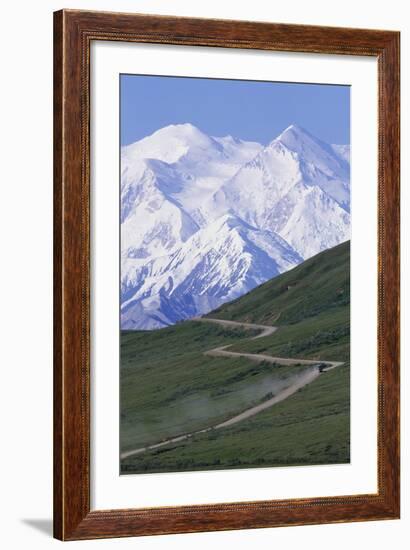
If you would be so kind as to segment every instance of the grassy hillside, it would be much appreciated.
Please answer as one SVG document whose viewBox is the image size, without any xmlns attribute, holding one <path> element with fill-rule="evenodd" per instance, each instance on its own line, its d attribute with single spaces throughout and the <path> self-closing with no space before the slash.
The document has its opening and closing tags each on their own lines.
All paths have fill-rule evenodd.
<svg viewBox="0 0 410 550">
<path fill-rule="evenodd" d="M 350 308 L 346 306 L 338 306 L 322 312 L 316 316 L 304 319 L 299 322 L 285 326 L 281 326 L 279 330 L 272 335 L 252 341 L 243 341 L 233 344 L 231 351 L 243 351 L 253 353 L 261 353 L 279 357 L 307 358 L 319 360 L 342 361 L 348 362 L 350 353 Z"/>
<path fill-rule="evenodd" d="M 121 466 L 122 473 L 168 472 L 277 466 L 304 465 L 337 464 L 349 462 L 350 453 L 349 442 L 349 368 L 341 367 L 325 374 L 290 398 L 259 414 L 232 427 L 197 435 L 190 440 L 169 445 L 157 450 L 153 450 L 123 460 Z"/>
<path fill-rule="evenodd" d="M 125 451 L 158 442 L 165 438 L 200 429 L 223 421 L 259 402 L 270 392 L 272 387 L 305 368 L 292 368 L 266 363 L 258 363 L 242 358 L 233 359 L 204 356 L 203 352 L 211 348 L 250 337 L 248 331 L 226 328 L 206 323 L 188 322 L 162 330 L 146 332 L 124 331 L 121 336 L 121 450 Z"/>
<path fill-rule="evenodd" d="M 218 346 L 232 345 L 231 351 L 268 354 L 273 356 L 345 361 L 344 365 L 325 373 L 287 399 L 252 417 L 229 427 L 195 435 L 188 440 L 172 443 L 121 460 L 121 473 L 156 472 L 285 465 L 344 463 L 349 461 L 349 408 L 350 303 L 349 296 L 350 250 L 349 243 L 344 243 L 309 260 L 291 271 L 268 282 L 239 299 L 212 312 L 209 317 L 281 326 L 273 335 L 252 340 L 254 332 L 191 321 L 153 332 L 122 332 L 121 337 L 121 452 L 139 448 L 172 437 L 214 425 L 262 402 L 309 367 L 276 365 L 267 362 L 259 363 L 242 357 L 232 358 L 206 356 L 203 352 Z"/>
<path fill-rule="evenodd" d="M 312 317 L 330 309 L 350 305 L 350 240 L 317 255 L 301 264 L 295 268 L 269 281 L 236 300 L 222 306 L 208 315 L 211 317 L 244 321 L 272 325 L 284 325 L 297 322 L 307 317 Z"/>
</svg>

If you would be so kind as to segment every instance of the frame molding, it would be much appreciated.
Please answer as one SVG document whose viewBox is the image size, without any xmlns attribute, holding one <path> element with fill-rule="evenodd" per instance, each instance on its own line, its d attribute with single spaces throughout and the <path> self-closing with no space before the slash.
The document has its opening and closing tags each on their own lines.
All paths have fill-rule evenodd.
<svg viewBox="0 0 410 550">
<path fill-rule="evenodd" d="M 374 520 L 398 518 L 400 506 L 399 407 L 399 244 L 400 103 L 399 64 L 400 33 L 391 31 L 370 30 L 131 14 L 63 10 L 54 13 L 54 537 L 63 540 L 72 540 L 143 535 Z M 90 45 L 92 40 L 122 41 L 349 55 L 372 56 L 378 59 L 379 120 L 378 213 L 378 493 L 324 498 L 280 500 L 140 509 L 90 511 L 90 468 L 90 293 L 90 207 L 89 93 Z"/>
</svg>

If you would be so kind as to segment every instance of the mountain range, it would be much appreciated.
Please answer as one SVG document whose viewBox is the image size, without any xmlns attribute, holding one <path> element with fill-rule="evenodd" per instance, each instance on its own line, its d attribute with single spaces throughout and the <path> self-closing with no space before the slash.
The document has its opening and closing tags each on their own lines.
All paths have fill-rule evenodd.
<svg viewBox="0 0 410 550">
<path fill-rule="evenodd" d="M 165 126 L 151 135 L 121 149 L 121 328 L 133 330 L 150 330 L 164 327 L 191 317 L 204 314 L 236 298 L 321 251 L 350 239 L 350 145 L 333 145 L 325 143 L 297 125 L 290 126 L 266 146 L 228 136 L 214 137 L 207 135 L 191 124 Z"/>
</svg>

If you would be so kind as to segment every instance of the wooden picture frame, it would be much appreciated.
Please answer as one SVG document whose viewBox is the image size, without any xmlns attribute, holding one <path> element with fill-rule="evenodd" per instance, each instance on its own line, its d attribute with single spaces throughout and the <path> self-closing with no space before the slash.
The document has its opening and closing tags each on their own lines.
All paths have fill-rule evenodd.
<svg viewBox="0 0 410 550">
<path fill-rule="evenodd" d="M 220 530 L 390 519 L 398 518 L 400 505 L 399 446 L 399 48 L 399 32 L 235 21 L 197 19 L 128 14 L 64 10 L 54 13 L 54 354 L 54 537 L 67 540 Z M 365 56 L 377 57 L 378 67 L 379 153 L 378 168 L 378 494 L 367 494 L 295 499 L 139 509 L 90 510 L 90 141 L 89 134 L 90 112 L 90 46 L 93 40 L 153 43 Z"/>
</svg>

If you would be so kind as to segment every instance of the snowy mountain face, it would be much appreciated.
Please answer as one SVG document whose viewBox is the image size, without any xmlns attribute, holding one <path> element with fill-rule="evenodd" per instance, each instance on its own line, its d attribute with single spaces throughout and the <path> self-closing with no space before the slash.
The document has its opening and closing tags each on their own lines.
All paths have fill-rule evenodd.
<svg viewBox="0 0 410 550">
<path fill-rule="evenodd" d="M 235 139 L 230 136 L 219 138 L 208 136 L 189 123 L 166 127 L 135 143 L 121 149 L 121 325 L 123 329 L 146 330 L 160 328 L 209 311 L 228 301 L 240 296 L 269 279 L 293 267 L 310 256 L 350 238 L 350 215 L 349 146 L 325 144 L 297 126 L 291 126 L 267 146 Z"/>
</svg>

